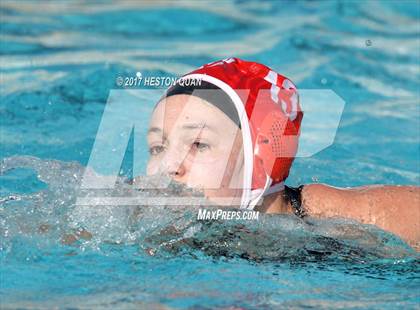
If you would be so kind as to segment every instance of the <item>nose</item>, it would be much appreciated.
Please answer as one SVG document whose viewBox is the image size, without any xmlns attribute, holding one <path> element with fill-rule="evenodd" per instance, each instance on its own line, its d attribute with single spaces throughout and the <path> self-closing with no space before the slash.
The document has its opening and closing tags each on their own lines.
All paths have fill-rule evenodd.
<svg viewBox="0 0 420 310">
<path fill-rule="evenodd" d="M 181 154 L 177 154 L 177 152 L 168 152 L 162 162 L 161 166 L 163 171 L 160 171 L 169 175 L 168 176 L 172 177 L 170 178 L 179 179 L 186 175 L 186 169 L 185 165 L 181 156 Z"/>
<path fill-rule="evenodd" d="M 184 176 L 186 171 L 186 170 L 183 164 L 178 161 L 174 161 L 167 165 L 166 173 L 171 177 L 174 178 L 180 178 Z"/>
</svg>

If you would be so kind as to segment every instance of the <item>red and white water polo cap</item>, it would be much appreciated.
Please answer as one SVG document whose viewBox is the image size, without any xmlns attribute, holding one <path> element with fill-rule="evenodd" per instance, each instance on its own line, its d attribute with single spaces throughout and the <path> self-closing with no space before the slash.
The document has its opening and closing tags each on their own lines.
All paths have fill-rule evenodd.
<svg viewBox="0 0 420 310">
<path fill-rule="evenodd" d="M 241 201 L 241 208 L 253 209 L 263 196 L 284 189 L 284 181 L 287 177 L 297 151 L 301 123 L 303 116 L 296 87 L 288 78 L 277 73 L 265 65 L 254 62 L 242 60 L 238 58 L 228 58 L 204 65 L 180 78 L 201 80 L 213 84 L 221 89 L 230 97 L 236 108 L 240 121 L 243 140 L 244 154 L 244 170 L 243 191 Z"/>
</svg>

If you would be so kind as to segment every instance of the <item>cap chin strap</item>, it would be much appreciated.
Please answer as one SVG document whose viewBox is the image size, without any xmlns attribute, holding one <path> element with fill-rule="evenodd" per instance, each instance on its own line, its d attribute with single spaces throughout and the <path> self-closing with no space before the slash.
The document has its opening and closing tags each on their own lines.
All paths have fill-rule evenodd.
<svg viewBox="0 0 420 310">
<path fill-rule="evenodd" d="M 241 208 L 249 210 L 253 210 L 263 196 L 266 196 L 273 193 L 281 191 L 284 189 L 284 181 L 283 181 L 272 186 L 271 187 L 272 181 L 272 180 L 270 176 L 266 175 L 266 182 L 263 189 L 259 189 L 251 190 L 249 201 L 242 204 Z"/>
</svg>

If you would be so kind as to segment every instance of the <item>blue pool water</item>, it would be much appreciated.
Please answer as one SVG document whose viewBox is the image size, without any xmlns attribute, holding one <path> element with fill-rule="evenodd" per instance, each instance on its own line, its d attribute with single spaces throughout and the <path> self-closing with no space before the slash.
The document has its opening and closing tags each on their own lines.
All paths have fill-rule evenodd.
<svg viewBox="0 0 420 310">
<path fill-rule="evenodd" d="M 78 210 L 75 203 L 82 170 L 87 164 L 110 90 L 115 89 L 117 76 L 133 76 L 140 70 L 144 76 L 177 76 L 210 61 L 233 56 L 263 63 L 291 78 L 301 89 L 332 89 L 347 102 L 333 145 L 311 157 L 296 159 L 287 183 L 291 185 L 320 181 L 336 186 L 358 186 L 364 184 L 402 184 L 419 185 L 420 131 L 419 79 L 419 22 L 420 6 L 417 1 L 239 1 L 185 2 L 176 3 L 171 1 L 142 4 L 134 2 L 32 2 L 0 1 L 0 58 L 1 170 L 0 205 L 0 300 L 2 309 L 42 308 L 159 309 L 183 308 L 202 309 L 238 307 L 248 309 L 309 308 L 370 308 L 375 309 L 420 308 L 420 268 L 418 255 L 398 238 L 375 228 L 341 220 L 314 221 L 309 226 L 290 216 L 263 216 L 259 222 L 223 222 L 197 223 L 193 210 L 160 208 L 148 211 L 137 221 L 127 222 L 122 215 L 104 207 Z M 89 228 L 94 238 L 65 246 L 61 241 L 65 234 L 80 227 Z M 141 133 L 146 131 L 153 100 L 145 100 L 139 117 Z M 133 145 L 131 140 L 120 174 L 131 176 Z M 140 138 L 140 164 L 143 170 L 147 159 L 146 142 Z"/>
</svg>

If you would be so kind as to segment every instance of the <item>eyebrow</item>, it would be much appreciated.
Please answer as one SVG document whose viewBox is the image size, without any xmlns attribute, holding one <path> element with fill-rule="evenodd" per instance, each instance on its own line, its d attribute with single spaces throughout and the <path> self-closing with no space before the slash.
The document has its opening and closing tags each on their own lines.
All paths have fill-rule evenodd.
<svg viewBox="0 0 420 310">
<path fill-rule="evenodd" d="M 200 123 L 190 123 L 192 124 L 187 124 L 182 126 L 182 129 L 188 130 L 203 129 L 208 129 L 214 132 L 216 132 L 216 129 L 213 127 L 206 124 Z M 162 133 L 162 129 L 158 127 L 152 127 L 148 130 L 148 134 L 153 133 Z"/>
<path fill-rule="evenodd" d="M 208 129 L 214 132 L 216 132 L 216 130 L 215 128 L 204 123 L 193 123 L 191 124 L 187 124 L 183 126 L 182 125 L 182 129 L 192 130 L 195 129 Z"/>
<path fill-rule="evenodd" d="M 148 131 L 147 135 L 148 134 L 153 133 L 161 133 L 162 131 L 163 130 L 157 127 L 151 127 Z"/>
</svg>

